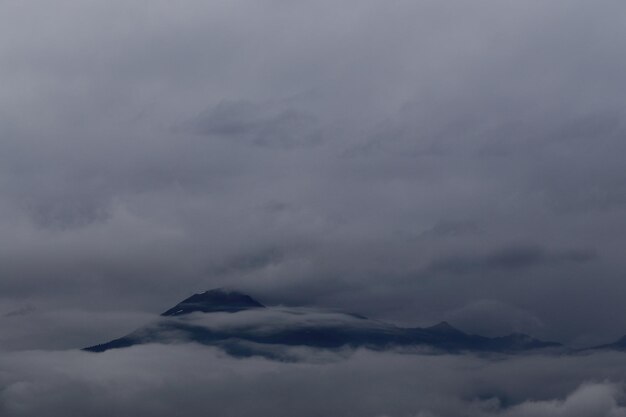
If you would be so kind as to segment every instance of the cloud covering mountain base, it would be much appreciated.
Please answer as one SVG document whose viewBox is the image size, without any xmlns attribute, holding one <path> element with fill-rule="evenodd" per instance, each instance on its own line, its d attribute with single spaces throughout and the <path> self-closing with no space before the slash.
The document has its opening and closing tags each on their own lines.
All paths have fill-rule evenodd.
<svg viewBox="0 0 626 417">
<path fill-rule="evenodd" d="M 97 355 L 76 351 L 24 351 L 5 354 L 0 360 L 0 414 L 5 417 L 56 416 L 207 416 L 338 416 L 501 417 L 585 416 L 609 417 L 626 416 L 624 402 L 626 370 L 613 366 L 626 360 L 626 354 L 611 352 L 582 356 L 559 357 L 540 355 L 514 357 L 492 357 L 440 355 L 408 355 L 390 352 L 383 353 L 364 350 L 334 352 L 299 349 L 294 350 L 304 361 L 296 363 L 270 361 L 260 358 L 234 359 L 213 348 L 190 344 L 173 345 L 147 345 L 112 351 Z"/>
</svg>

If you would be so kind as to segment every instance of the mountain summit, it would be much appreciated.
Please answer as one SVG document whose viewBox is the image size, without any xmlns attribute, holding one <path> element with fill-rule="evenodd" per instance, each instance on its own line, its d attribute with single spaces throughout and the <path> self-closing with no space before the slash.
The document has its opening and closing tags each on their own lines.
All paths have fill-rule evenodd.
<svg viewBox="0 0 626 417">
<path fill-rule="evenodd" d="M 217 312 L 236 312 L 253 308 L 265 308 L 265 306 L 246 294 L 221 288 L 219 288 L 192 295 L 160 315 L 163 316 L 178 316 L 198 312 L 206 313 Z"/>
</svg>

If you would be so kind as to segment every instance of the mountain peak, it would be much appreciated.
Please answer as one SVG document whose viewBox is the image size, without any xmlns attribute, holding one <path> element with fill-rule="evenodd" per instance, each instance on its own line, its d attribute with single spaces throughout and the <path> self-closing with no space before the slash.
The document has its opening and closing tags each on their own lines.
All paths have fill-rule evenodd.
<svg viewBox="0 0 626 417">
<path fill-rule="evenodd" d="M 223 288 L 218 288 L 195 294 L 182 301 L 172 308 L 161 314 L 163 316 L 176 316 L 198 312 L 208 313 L 213 312 L 234 312 L 254 308 L 264 308 L 265 306 L 248 295 L 237 291 Z"/>
<path fill-rule="evenodd" d="M 441 333 L 455 333 L 459 334 L 464 332 L 456 328 L 451 325 L 446 321 L 443 321 L 433 326 L 426 328 L 431 331 L 435 331 Z"/>
</svg>

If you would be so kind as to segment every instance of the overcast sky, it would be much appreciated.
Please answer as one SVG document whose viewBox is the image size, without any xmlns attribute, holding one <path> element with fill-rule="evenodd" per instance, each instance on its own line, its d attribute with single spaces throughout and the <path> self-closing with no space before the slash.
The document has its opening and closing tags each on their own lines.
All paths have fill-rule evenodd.
<svg viewBox="0 0 626 417">
<path fill-rule="evenodd" d="M 579 346 L 605 342 L 626 334 L 624 299 L 626 292 L 626 139 L 626 3 L 622 0 L 447 0 L 340 1 L 228 0 L 0 1 L 0 341 L 6 349 L 80 347 L 118 336 L 195 292 L 221 286 L 243 289 L 265 303 L 339 308 L 406 325 L 424 325 L 446 320 L 463 329 L 490 335 L 519 331 Z"/>
</svg>

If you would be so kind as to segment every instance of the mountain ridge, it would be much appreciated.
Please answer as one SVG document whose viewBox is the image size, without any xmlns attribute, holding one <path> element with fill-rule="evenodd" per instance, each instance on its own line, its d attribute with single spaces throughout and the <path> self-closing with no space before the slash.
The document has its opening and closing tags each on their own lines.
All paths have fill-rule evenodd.
<svg viewBox="0 0 626 417">
<path fill-rule="evenodd" d="M 149 343 L 169 343 L 192 342 L 218 347 L 234 356 L 268 355 L 268 348 L 277 346 L 290 347 L 300 346 L 323 349 L 358 348 L 362 347 L 377 350 L 400 348 L 426 348 L 455 354 L 466 351 L 480 352 L 513 353 L 533 350 L 562 347 L 560 343 L 543 341 L 524 334 L 512 334 L 493 338 L 465 333 L 445 321 L 426 328 L 406 328 L 352 314 L 324 311 L 267 307 L 247 294 L 222 288 L 218 288 L 190 296 L 161 314 L 158 320 L 125 336 L 105 343 L 84 348 L 87 352 L 97 352 Z"/>
</svg>

